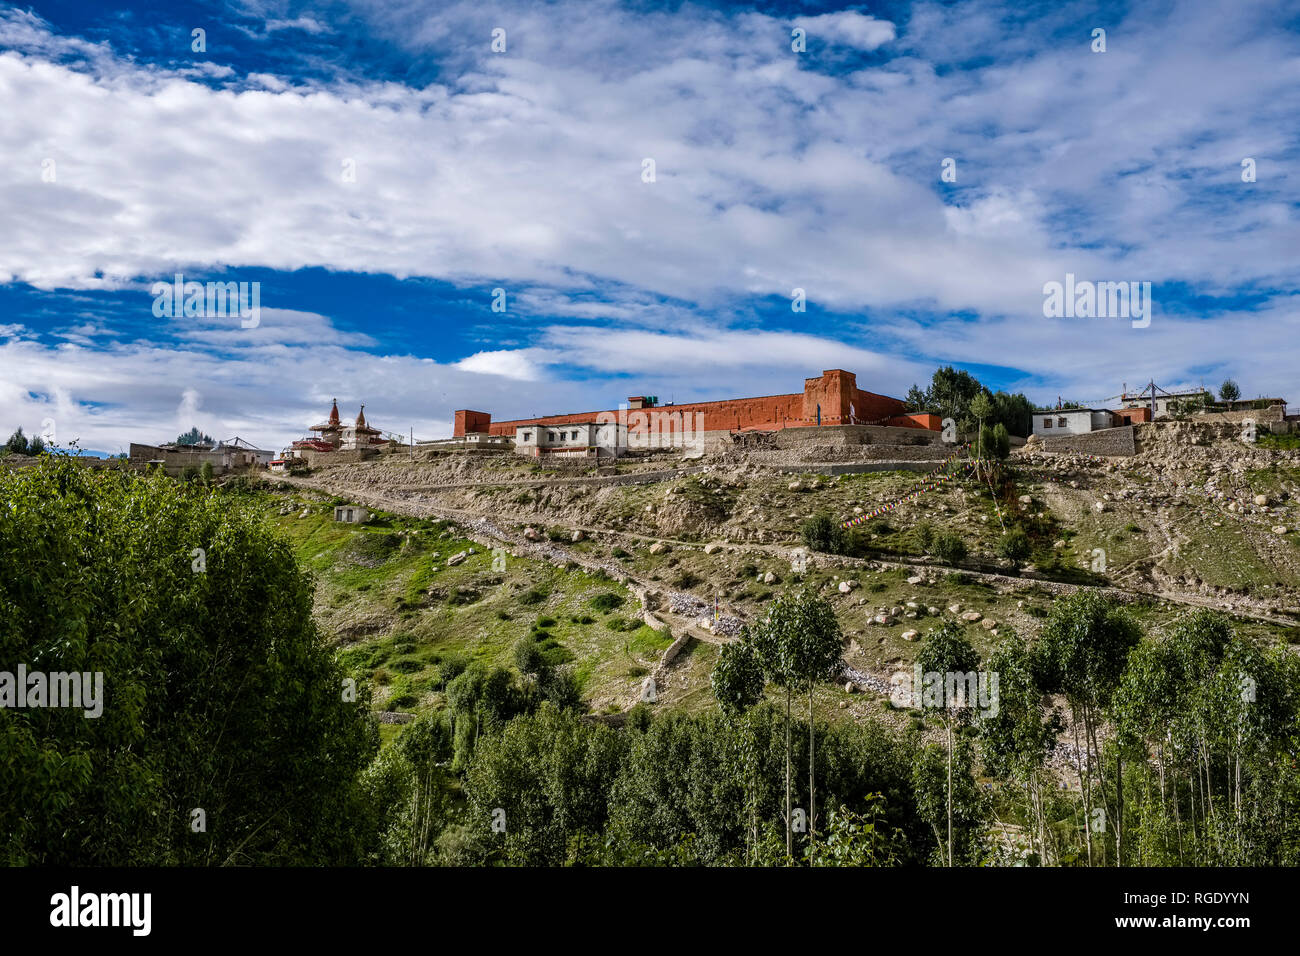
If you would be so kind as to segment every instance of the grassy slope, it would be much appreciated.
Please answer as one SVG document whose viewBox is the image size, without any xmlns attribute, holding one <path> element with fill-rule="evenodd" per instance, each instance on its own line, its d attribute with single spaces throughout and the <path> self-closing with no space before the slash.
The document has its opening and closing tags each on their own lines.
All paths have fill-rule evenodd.
<svg viewBox="0 0 1300 956">
<path fill-rule="evenodd" d="M 637 610 L 627 589 L 588 573 L 506 555 L 504 570 L 493 570 L 493 554 L 456 535 L 445 524 L 385 515 L 362 527 L 333 522 L 328 504 L 309 504 L 306 518 L 299 502 L 290 515 L 269 514 L 316 577 L 316 616 L 327 636 L 338 643 L 342 660 L 358 676 L 375 682 L 376 698 L 387 709 L 418 711 L 437 703 L 441 695 L 433 689 L 439 661 L 454 654 L 492 664 L 512 667 L 512 644 L 547 619 L 548 645 L 556 662 L 571 662 L 589 701 L 598 709 L 634 696 L 644 675 L 655 665 L 672 638 L 636 622 L 628 631 L 622 629 Z M 617 593 L 623 604 L 611 611 L 597 611 L 589 601 L 603 593 Z M 447 559 L 472 547 L 475 552 L 453 567 Z"/>
</svg>

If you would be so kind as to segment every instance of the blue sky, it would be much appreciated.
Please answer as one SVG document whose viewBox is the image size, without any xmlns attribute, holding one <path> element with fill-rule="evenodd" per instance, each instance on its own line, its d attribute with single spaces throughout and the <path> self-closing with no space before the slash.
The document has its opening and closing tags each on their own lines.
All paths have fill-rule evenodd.
<svg viewBox="0 0 1300 956">
<path fill-rule="evenodd" d="M 1296 169 L 1300 107 L 1300 3 L 900 3 L 865 5 L 418 2 L 403 0 L 80 3 L 62 1 L 0 8 L 0 431 L 19 426 L 99 450 L 168 439 L 192 426 L 278 449 L 321 418 L 335 395 L 346 415 L 364 401 L 372 424 L 425 438 L 448 434 L 454 408 L 486 409 L 499 418 L 610 407 L 631 393 L 682 401 L 801 390 L 802 379 L 834 366 L 856 371 L 861 387 L 897 395 L 949 362 L 1037 401 L 1101 400 L 1152 378 L 1168 388 L 1237 379 L 1245 394 L 1296 397 L 1300 349 L 1300 213 Z M 1084 280 L 1151 282 L 1156 309 L 1145 329 L 1120 318 L 1045 318 L 1043 286 L 1070 273 Z M 250 329 L 232 317 L 156 317 L 151 286 L 180 272 L 187 280 L 260 282 L 261 322 Z M 940 179 L 944 158 L 956 160 L 956 182 Z M 791 311 L 792 290 L 804 289 L 806 312 Z M 505 312 L 492 311 L 493 289 L 505 290 Z M 1093 30 L 1105 30 L 1106 52 L 1094 52 Z M 492 50 L 493 30 L 505 30 L 505 52 Z M 805 33 L 806 51 L 792 50 L 793 29 Z"/>
</svg>

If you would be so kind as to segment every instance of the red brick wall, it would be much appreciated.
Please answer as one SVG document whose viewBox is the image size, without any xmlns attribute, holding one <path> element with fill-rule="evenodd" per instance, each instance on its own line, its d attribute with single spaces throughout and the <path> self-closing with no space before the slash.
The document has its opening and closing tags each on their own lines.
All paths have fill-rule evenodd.
<svg viewBox="0 0 1300 956">
<path fill-rule="evenodd" d="M 490 413 L 468 410 L 456 410 L 455 415 L 453 437 L 463 437 L 468 432 L 479 432 L 488 431 L 491 420 Z M 495 435 L 499 432 L 490 432 Z"/>
<path fill-rule="evenodd" d="M 806 379 L 804 391 L 800 393 L 664 406 L 643 411 L 675 417 L 670 431 L 679 431 L 678 416 L 704 415 L 701 424 L 703 431 L 768 430 L 816 425 L 819 404 L 822 425 L 883 423 L 892 417 L 905 415 L 906 407 L 902 401 L 856 388 L 855 374 L 842 370 L 827 370 L 819 377 Z M 482 424 L 493 435 L 513 436 L 517 428 L 530 425 L 559 425 L 594 421 L 600 416 L 619 415 L 617 409 L 491 423 L 486 413 L 456 411 L 456 436 L 463 435 L 462 426 L 481 431 L 467 416 L 483 416 Z M 635 410 L 626 412 L 630 434 L 638 434 L 646 428 L 646 420 Z M 937 429 L 939 425 L 910 419 L 902 424 Z M 693 416 L 686 423 L 688 428 L 696 427 Z M 850 404 L 854 412 L 850 422 Z"/>
<path fill-rule="evenodd" d="M 1126 408 L 1113 410 L 1115 414 L 1121 418 L 1125 424 L 1132 424 L 1151 421 L 1151 409 L 1148 407 L 1140 407 L 1136 408 Z"/>
</svg>

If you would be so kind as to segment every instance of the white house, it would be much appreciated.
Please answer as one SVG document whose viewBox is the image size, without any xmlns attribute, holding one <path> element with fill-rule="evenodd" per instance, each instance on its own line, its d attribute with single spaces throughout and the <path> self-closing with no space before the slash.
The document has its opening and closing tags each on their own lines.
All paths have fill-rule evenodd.
<svg viewBox="0 0 1300 956">
<path fill-rule="evenodd" d="M 518 426 L 515 433 L 515 452 L 536 457 L 544 455 L 559 455 L 579 457 L 617 456 L 627 449 L 627 427 L 623 423 L 590 421 L 578 423 Z"/>
<path fill-rule="evenodd" d="M 1048 437 L 1055 435 L 1077 435 L 1114 427 L 1123 423 L 1114 413 L 1106 409 L 1048 409 L 1036 410 L 1033 414 L 1033 434 Z"/>
</svg>

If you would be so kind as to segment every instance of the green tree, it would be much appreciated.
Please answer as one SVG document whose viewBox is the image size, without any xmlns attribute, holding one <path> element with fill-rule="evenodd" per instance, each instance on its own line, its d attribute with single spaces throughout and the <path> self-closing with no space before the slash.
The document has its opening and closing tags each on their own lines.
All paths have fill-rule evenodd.
<svg viewBox="0 0 1300 956">
<path fill-rule="evenodd" d="M 831 606 L 807 587 L 794 594 L 783 596 L 770 604 L 767 615 L 753 628 L 753 642 L 768 678 L 786 691 L 785 715 L 786 725 L 785 819 L 787 857 L 793 859 L 793 833 L 792 829 L 790 711 L 792 692 L 806 688 L 809 696 L 809 734 L 812 742 L 812 690 L 814 682 L 824 678 L 841 652 L 841 634 Z M 810 745 L 810 820 L 814 820 L 813 757 Z"/>
<path fill-rule="evenodd" d="M 1046 758 L 1054 746 L 1061 729 L 1059 712 L 1044 707 L 1044 696 L 1037 683 L 1033 657 L 1023 639 L 1012 630 L 1003 629 L 999 644 L 990 655 L 985 666 L 987 674 L 997 676 L 997 709 L 980 720 L 979 729 L 984 767 L 987 773 L 1004 778 L 1025 791 L 1026 799 L 1026 818 L 1030 823 L 1031 844 L 1041 864 L 1046 865 L 1051 858 L 1044 793 L 1051 791 L 1044 768 Z"/>
<path fill-rule="evenodd" d="M 1095 767 L 1101 785 L 1103 806 L 1108 821 L 1114 821 L 1121 854 L 1123 845 L 1123 779 L 1121 762 L 1116 777 L 1116 808 L 1104 807 L 1106 780 L 1097 739 L 1098 726 L 1124 673 L 1129 653 L 1142 639 L 1142 629 L 1124 609 L 1098 593 L 1084 590 L 1054 603 L 1035 648 L 1035 667 L 1045 692 L 1064 694 L 1070 706 L 1077 752 L 1084 754 L 1079 774 L 1085 814 L 1085 831 L 1089 863 L 1093 859 L 1092 830 L 1089 824 L 1093 807 L 1092 778 Z M 1080 752 L 1078 734 L 1080 723 L 1084 729 L 1083 746 Z"/>
<path fill-rule="evenodd" d="M 1219 396 L 1222 401 L 1231 403 L 1239 400 L 1241 395 L 1239 387 L 1235 381 L 1231 378 L 1226 378 L 1219 388 Z"/>
<path fill-rule="evenodd" d="M 1011 447 L 1010 434 L 1005 424 L 998 422 L 993 426 L 991 447 L 993 456 L 1003 460 L 1009 456 Z"/>
<path fill-rule="evenodd" d="M 28 441 L 20 425 L 11 435 L 6 444 L 10 452 L 14 454 L 25 455 L 28 449 Z"/>
<path fill-rule="evenodd" d="M 746 630 L 738 641 L 722 645 L 719 652 L 718 660 L 711 675 L 711 688 L 724 713 L 735 716 L 743 713 L 761 700 L 765 683 L 762 662 Z"/>
<path fill-rule="evenodd" d="M 50 865 L 313 864 L 358 862 L 363 856 L 358 777 L 379 744 L 364 685 L 352 693 L 312 617 L 314 587 L 287 544 L 256 512 L 230 500 L 185 488 L 160 476 L 80 468 L 65 458 L 46 456 L 36 467 L 0 473 L 0 661 L 7 670 L 23 662 L 30 671 L 102 674 L 101 715 L 91 720 L 72 708 L 0 709 L 0 838 L 6 863 Z M 205 816 L 206 831 L 193 829 Z"/>
<path fill-rule="evenodd" d="M 175 443 L 179 445 L 214 444 L 214 440 L 209 436 L 202 432 L 197 427 L 193 427 L 187 432 L 183 433 L 177 437 Z"/>
<path fill-rule="evenodd" d="M 953 621 L 947 621 L 929 633 L 917 656 L 917 665 L 923 675 L 937 675 L 944 689 L 943 700 L 939 703 L 945 724 L 948 762 L 947 775 L 947 865 L 951 867 L 954 863 L 953 816 L 953 723 L 960 703 L 971 707 L 971 701 L 960 702 L 950 698 L 947 693 L 949 686 L 957 687 L 962 681 L 958 676 L 976 671 L 979 666 L 979 655 L 961 632 L 961 626 Z M 926 707 L 926 696 L 920 687 L 914 691 L 922 697 L 922 705 Z"/>
<path fill-rule="evenodd" d="M 200 467 L 199 476 L 204 484 L 210 484 L 213 474 L 213 467 L 211 461 L 204 461 Z"/>
</svg>

